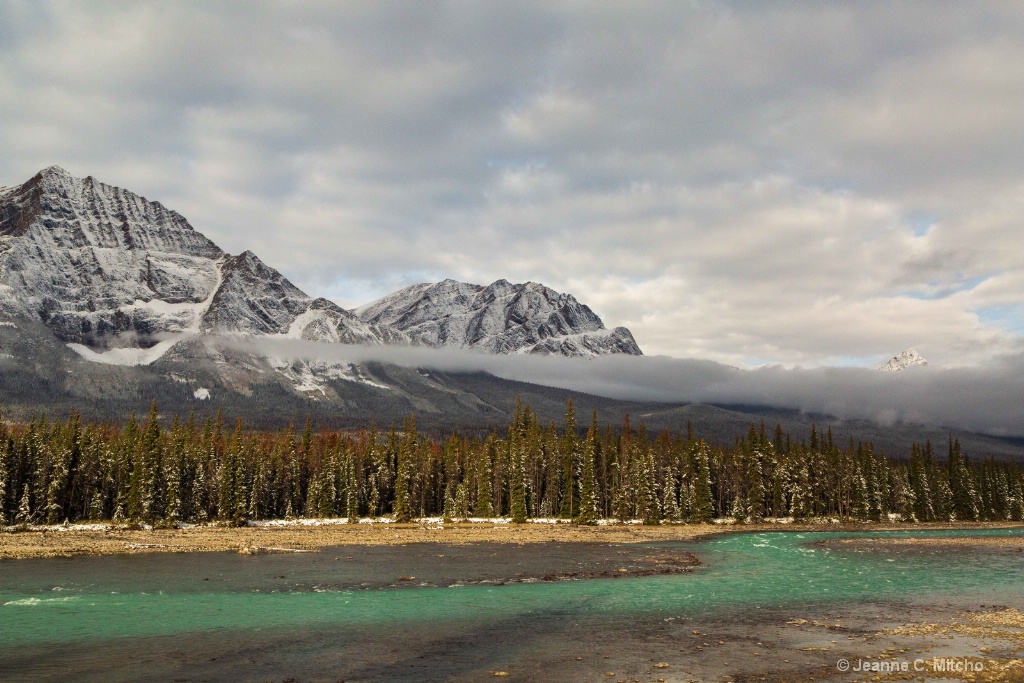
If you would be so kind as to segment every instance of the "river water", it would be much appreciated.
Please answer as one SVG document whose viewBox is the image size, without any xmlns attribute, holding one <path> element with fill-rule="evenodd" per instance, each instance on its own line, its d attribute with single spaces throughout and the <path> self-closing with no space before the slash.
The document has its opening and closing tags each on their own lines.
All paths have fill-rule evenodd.
<svg viewBox="0 0 1024 683">
<path fill-rule="evenodd" d="M 853 533 L 773 532 L 723 535 L 696 542 L 613 545 L 601 544 L 344 546 L 306 554 L 243 556 L 232 553 L 152 554 L 0 562 L 0 680 L 337 681 L 494 681 L 494 672 L 509 672 L 508 680 L 657 680 L 739 680 L 771 667 L 755 657 L 799 644 L 783 630 L 787 619 L 798 617 L 896 622 L 935 605 L 958 609 L 997 604 L 1024 608 L 1024 555 L 1004 550 L 894 545 L 824 545 L 819 542 L 857 536 Z M 920 536 L 1005 535 L 1024 538 L 1023 530 L 917 531 L 867 534 Z M 700 566 L 688 568 L 686 558 L 699 557 Z"/>
</svg>

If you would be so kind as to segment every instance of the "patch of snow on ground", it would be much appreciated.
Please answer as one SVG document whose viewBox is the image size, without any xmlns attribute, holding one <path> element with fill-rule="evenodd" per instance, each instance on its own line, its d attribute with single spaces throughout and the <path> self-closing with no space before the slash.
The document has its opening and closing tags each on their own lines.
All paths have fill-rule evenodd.
<svg viewBox="0 0 1024 683">
<path fill-rule="evenodd" d="M 0 327 L 8 327 L 12 328 L 17 329 L 17 325 L 15 323 L 8 321 L 0 321 Z"/>
<path fill-rule="evenodd" d="M 326 368 L 327 376 L 348 381 L 360 383 L 383 389 L 392 389 L 388 386 L 371 380 L 362 374 L 361 370 L 355 364 L 350 363 L 346 364 L 339 364 L 332 367 Z"/>
<path fill-rule="evenodd" d="M 211 397 L 210 390 L 207 388 L 197 388 L 193 393 L 194 398 L 198 400 L 209 400 Z"/>
<path fill-rule="evenodd" d="M 346 362 L 314 361 L 298 361 L 292 362 L 279 358 L 268 357 L 269 364 L 280 374 L 287 378 L 296 390 L 302 392 L 318 392 L 326 396 L 326 382 L 331 379 L 339 379 L 352 382 L 360 383 L 382 389 L 391 390 L 389 386 L 376 382 L 364 376 L 355 364 Z"/>
<path fill-rule="evenodd" d="M 118 348 L 99 353 L 82 344 L 68 343 L 67 347 L 74 351 L 83 358 L 92 362 L 112 365 L 129 366 L 149 365 L 165 355 L 181 338 L 164 340 L 149 348 Z"/>
<path fill-rule="evenodd" d="M 302 518 L 298 519 L 250 520 L 246 522 L 246 526 L 253 527 L 288 527 L 323 526 L 345 524 L 349 523 L 348 518 Z"/>
</svg>

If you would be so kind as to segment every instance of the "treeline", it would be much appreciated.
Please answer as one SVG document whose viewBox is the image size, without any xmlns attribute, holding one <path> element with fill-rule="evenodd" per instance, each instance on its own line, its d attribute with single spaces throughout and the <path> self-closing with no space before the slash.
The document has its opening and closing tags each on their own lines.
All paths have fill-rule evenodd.
<svg viewBox="0 0 1024 683">
<path fill-rule="evenodd" d="M 220 414 L 200 425 L 192 418 L 160 424 L 155 402 L 147 419 L 122 425 L 84 423 L 74 412 L 62 423 L 40 417 L 25 425 L 0 425 L 0 520 L 7 525 L 103 520 L 161 525 L 303 517 L 391 517 L 400 522 L 429 515 L 461 520 L 468 517 L 559 518 L 590 525 L 602 519 L 659 523 L 707 522 L 721 516 L 753 521 L 778 517 L 870 520 L 1024 520 L 1024 474 L 1015 463 L 971 462 L 952 438 L 942 462 L 929 443 L 913 446 L 910 460 L 891 461 L 867 443 L 834 444 L 831 431 L 812 429 L 808 438 L 795 441 L 779 427 L 772 432 L 753 426 L 730 447 L 711 446 L 694 434 L 648 433 L 642 424 L 634 429 L 627 415 L 621 426 L 598 425 L 595 412 L 588 428 L 580 428 L 570 399 L 562 426 L 540 424 L 534 411 L 518 403 L 508 431 L 473 438 L 453 434 L 442 441 L 420 436 L 413 415 L 398 430 L 314 431 L 309 420 L 300 434 L 293 427 L 277 432 L 248 430 L 241 420 L 226 428 Z"/>
</svg>

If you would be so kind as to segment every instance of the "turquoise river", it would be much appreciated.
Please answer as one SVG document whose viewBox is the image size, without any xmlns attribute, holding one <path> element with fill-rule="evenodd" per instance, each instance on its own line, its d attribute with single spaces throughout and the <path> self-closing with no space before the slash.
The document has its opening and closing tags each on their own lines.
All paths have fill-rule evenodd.
<svg viewBox="0 0 1024 683">
<path fill-rule="evenodd" d="M 804 653 L 798 667 L 827 667 L 832 655 L 800 646 L 808 637 L 785 627 L 794 619 L 832 619 L 854 634 L 858 624 L 874 625 L 989 605 L 1024 608 L 1024 555 L 1001 548 L 883 544 L 831 544 L 822 542 L 858 536 L 855 532 L 815 533 L 730 533 L 692 542 L 615 545 L 602 544 L 343 546 L 312 553 L 247 557 L 231 553 L 151 554 L 0 562 L 0 680 L 337 681 L 431 681 L 494 680 L 495 675 L 512 680 L 773 680 L 770 673 L 794 662 L 769 661 L 773 653 Z M 866 538 L 997 535 L 1024 538 L 1024 529 L 862 532 Z M 672 573 L 633 571 L 663 565 L 674 568 Z M 695 556 L 701 563 L 691 568 L 674 561 Z"/>
</svg>

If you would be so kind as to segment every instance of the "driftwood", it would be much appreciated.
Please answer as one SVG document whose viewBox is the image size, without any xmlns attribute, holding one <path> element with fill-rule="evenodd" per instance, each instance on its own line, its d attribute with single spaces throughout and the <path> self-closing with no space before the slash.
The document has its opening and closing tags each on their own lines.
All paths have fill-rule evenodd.
<svg viewBox="0 0 1024 683">
<path fill-rule="evenodd" d="M 305 553 L 316 552 L 316 550 L 273 547 L 253 546 L 245 545 L 240 548 L 239 554 L 244 555 L 276 554 L 289 553 Z"/>
</svg>

